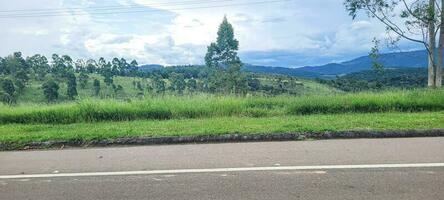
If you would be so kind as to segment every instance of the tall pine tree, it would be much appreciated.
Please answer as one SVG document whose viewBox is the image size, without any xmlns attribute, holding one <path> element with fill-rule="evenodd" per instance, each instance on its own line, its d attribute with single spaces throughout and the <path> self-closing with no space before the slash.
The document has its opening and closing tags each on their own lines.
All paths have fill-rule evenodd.
<svg viewBox="0 0 444 200">
<path fill-rule="evenodd" d="M 237 54 L 239 43 L 234 37 L 234 30 L 232 25 L 230 24 L 225 16 L 218 30 L 216 43 L 211 43 L 205 57 L 205 61 L 209 75 L 207 89 L 212 92 L 223 92 L 240 94 L 244 92 L 246 88 L 246 81 L 245 77 L 241 71 L 242 63 Z"/>
</svg>

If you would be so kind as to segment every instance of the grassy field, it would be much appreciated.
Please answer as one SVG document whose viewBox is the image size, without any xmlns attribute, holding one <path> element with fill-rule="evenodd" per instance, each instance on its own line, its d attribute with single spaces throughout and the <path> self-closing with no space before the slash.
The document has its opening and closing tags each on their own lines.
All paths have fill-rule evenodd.
<svg viewBox="0 0 444 200">
<path fill-rule="evenodd" d="M 94 140 L 109 139 L 127 137 L 136 137 L 189 136 L 231 134 L 235 133 L 239 134 L 292 133 L 357 130 L 400 130 L 421 129 L 444 128 L 444 112 L 424 112 L 420 113 L 394 113 L 360 114 L 353 113 L 343 114 L 316 115 L 302 116 L 289 116 L 257 118 L 245 117 L 221 117 L 202 119 L 180 119 L 160 121 L 152 120 L 117 122 L 81 123 L 52 125 L 48 124 L 12 124 L 0 125 L 0 143 L 12 145 L 19 149 L 31 142 L 60 141 L 77 141 L 86 142 Z"/>
<path fill-rule="evenodd" d="M 124 100 L 141 98 L 140 91 L 133 85 L 133 81 L 140 82 L 143 89 L 142 93 L 144 97 L 154 96 L 153 91 L 147 91 L 147 85 L 151 85 L 151 79 L 132 77 L 115 76 L 113 79 L 114 84 L 122 86 L 123 90 L 116 94 L 114 92 L 112 86 L 107 86 L 103 81 L 103 77 L 96 74 L 90 74 L 87 85 L 84 89 L 77 87 L 78 95 L 77 100 L 94 99 L 113 99 Z M 313 80 L 305 79 L 298 79 L 298 83 L 302 85 L 293 88 L 299 96 L 319 94 L 323 95 L 327 95 L 341 92 L 325 84 L 321 84 Z M 24 90 L 18 97 L 18 101 L 20 104 L 33 103 L 42 103 L 46 102 L 41 86 L 44 82 L 33 79 L 32 78 Z M 67 85 L 63 81 L 60 85 L 58 103 L 66 102 L 69 101 L 66 95 Z M 99 96 L 94 95 L 93 79 L 101 80 L 101 88 Z M 262 84 L 267 85 L 271 85 L 273 84 L 269 77 L 260 78 Z M 167 90 L 166 93 L 168 95 L 174 93 Z M 166 82 L 168 87 L 169 82 L 166 78 L 164 81 Z M 282 80 L 286 80 L 285 76 Z"/>
<path fill-rule="evenodd" d="M 84 100 L 76 102 L 49 105 L 43 104 L 25 104 L 13 107 L 5 106 L 0 106 L 0 124 L 17 123 L 27 124 L 32 123 L 64 124 L 86 122 L 117 121 L 142 120 L 158 120 L 226 117 L 270 117 L 296 115 L 347 113 L 395 112 L 444 111 L 444 90 L 411 90 L 409 91 L 390 91 L 379 93 L 364 93 L 333 95 L 299 96 L 254 97 L 212 96 L 211 95 L 150 97 L 130 101 L 108 100 Z"/>
<path fill-rule="evenodd" d="M 261 97 L 257 96 L 251 97 L 219 96 L 210 95 L 149 97 L 127 101 L 121 100 L 102 100 L 94 99 L 55 104 L 22 104 L 12 107 L 4 105 L 0 106 L 0 144 L 21 148 L 32 142 L 59 141 L 67 141 L 86 142 L 94 140 L 109 139 L 124 137 L 140 137 L 220 135 L 236 133 L 241 134 L 262 134 L 362 130 L 399 130 L 444 128 L 444 90 L 425 90 L 388 91 L 377 93 L 365 93 L 324 95 Z"/>
</svg>

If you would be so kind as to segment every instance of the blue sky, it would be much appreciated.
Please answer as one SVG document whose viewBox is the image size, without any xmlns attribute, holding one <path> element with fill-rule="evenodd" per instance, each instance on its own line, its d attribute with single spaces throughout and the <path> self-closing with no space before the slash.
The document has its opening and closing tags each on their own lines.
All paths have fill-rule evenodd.
<svg viewBox="0 0 444 200">
<path fill-rule="evenodd" d="M 286 1 L 260 0 L 183 0 L 101 0 L 97 1 L 87 0 L 0 0 L 0 10 L 45 9 L 59 9 L 56 16 L 21 18 L 0 18 L 0 45 L 0 56 L 5 56 L 15 51 L 21 51 L 26 55 L 38 53 L 48 55 L 54 53 L 71 55 L 75 58 L 124 57 L 128 60 L 135 59 L 142 63 L 152 63 L 168 65 L 185 64 L 201 64 L 208 44 L 216 39 L 217 28 L 225 14 L 235 29 L 236 38 L 240 41 L 240 56 L 245 63 L 273 66 L 295 67 L 343 61 L 367 54 L 372 46 L 372 37 L 385 38 L 385 29 L 380 24 L 364 17 L 353 20 L 347 14 L 343 5 L 343 0 L 290 0 Z M 95 14 L 98 7 L 111 6 L 119 9 L 100 11 L 113 13 L 104 15 Z M 401 42 L 400 46 L 405 49 L 415 49 L 414 45 Z M 76 11 L 65 10 L 73 7 Z M 132 13 L 115 13 L 128 11 Z"/>
</svg>

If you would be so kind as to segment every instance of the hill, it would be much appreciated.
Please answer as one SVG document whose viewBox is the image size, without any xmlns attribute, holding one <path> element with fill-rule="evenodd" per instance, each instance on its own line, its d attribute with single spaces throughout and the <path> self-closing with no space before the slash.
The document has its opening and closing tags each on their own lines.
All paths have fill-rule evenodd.
<svg viewBox="0 0 444 200">
<path fill-rule="evenodd" d="M 298 77 L 313 78 L 333 79 L 339 76 L 356 72 L 368 70 L 372 69 L 372 59 L 368 56 L 362 56 L 351 60 L 339 63 L 333 63 L 317 66 L 309 66 L 298 68 L 291 68 L 271 66 L 262 66 L 247 64 L 244 67 L 244 71 L 255 73 L 270 74 L 276 74 L 294 76 Z M 380 61 L 384 66 L 386 68 L 425 68 L 427 65 L 427 53 L 424 49 L 420 51 L 400 52 L 381 54 L 380 57 Z M 159 70 L 165 67 L 161 65 L 143 65 L 139 70 L 146 71 Z"/>
<path fill-rule="evenodd" d="M 383 73 L 379 73 L 372 70 L 366 70 L 358 72 L 351 73 L 340 77 L 334 80 L 320 80 L 321 83 L 326 83 L 334 87 L 344 91 L 354 91 L 377 90 L 393 88 L 401 88 L 405 89 L 427 87 L 427 70 L 424 68 L 398 68 L 396 69 L 386 69 Z"/>
<path fill-rule="evenodd" d="M 119 99 L 123 100 L 140 99 L 146 98 L 157 95 L 153 88 L 153 82 L 152 78 L 129 77 L 119 76 L 114 76 L 114 84 L 117 86 L 121 86 L 122 90 L 117 91 L 111 86 L 106 86 L 103 81 L 103 77 L 97 74 L 91 74 L 89 77 L 85 88 L 77 87 L 78 95 L 77 99 Z M 331 86 L 307 79 L 297 79 L 285 76 L 256 75 L 255 77 L 260 81 L 260 86 L 257 91 L 251 92 L 251 94 L 260 95 L 275 95 L 280 94 L 303 95 L 326 94 L 331 94 L 339 92 Z M 37 103 L 44 103 L 46 102 L 42 87 L 43 81 L 39 81 L 32 79 L 27 85 L 23 91 L 18 95 L 18 104 Z M 60 82 L 59 97 L 58 102 L 70 101 L 66 95 L 67 87 L 66 82 Z M 101 84 L 100 94 L 95 97 L 93 82 L 94 78 L 100 80 Z M 171 83 L 169 79 L 164 79 L 166 88 L 165 95 L 177 95 L 177 92 L 170 90 Z M 185 95 L 192 94 L 186 88 Z M 193 94 L 195 95 L 200 92 L 194 92 Z M 201 80 L 197 80 L 199 84 Z"/>
<path fill-rule="evenodd" d="M 315 73 L 321 76 L 333 76 L 347 74 L 361 71 L 366 70 L 370 70 L 372 66 L 372 59 L 368 56 L 364 56 L 348 61 L 340 63 L 332 63 L 324 65 L 318 66 L 310 66 L 294 69 L 299 71 Z M 379 61 L 383 64 L 385 68 L 422 68 L 427 66 L 427 53 L 424 49 L 420 51 L 401 52 L 393 53 L 381 54 Z"/>
</svg>

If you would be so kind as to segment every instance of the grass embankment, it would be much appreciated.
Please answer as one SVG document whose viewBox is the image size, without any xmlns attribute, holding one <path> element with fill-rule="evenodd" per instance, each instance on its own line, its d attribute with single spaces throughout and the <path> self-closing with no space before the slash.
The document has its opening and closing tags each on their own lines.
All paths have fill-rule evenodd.
<svg viewBox="0 0 444 200">
<path fill-rule="evenodd" d="M 0 125 L 0 143 L 17 148 L 21 148 L 32 142 L 58 141 L 73 142 L 86 142 L 95 140 L 112 139 L 127 137 L 152 137 L 218 135 L 229 134 L 262 134 L 285 133 L 323 132 L 330 131 L 334 132 L 356 130 L 396 130 L 429 129 L 444 128 L 444 112 L 423 112 L 421 113 L 398 113 L 358 114 L 354 113 L 342 114 L 317 115 L 301 116 L 288 116 L 257 118 L 243 117 L 227 117 L 200 119 L 179 119 L 160 121 L 146 121 L 107 122 L 89 123 L 61 124 L 56 125 L 42 124 L 14 124 Z"/>
<path fill-rule="evenodd" d="M 74 103 L 67 103 L 52 105 L 36 104 L 22 105 L 14 107 L 0 106 L 0 124 L 16 123 L 29 124 L 33 123 L 56 124 L 64 124 L 86 122 L 145 120 L 159 120 L 225 117 L 271 117 L 297 115 L 345 113 L 401 112 L 439 111 L 444 110 L 444 90 L 415 90 L 411 91 L 390 91 L 379 93 L 365 93 L 319 96 L 308 96 L 292 97 L 288 96 L 268 97 L 221 97 L 204 95 L 188 97 L 177 97 L 171 96 L 147 98 L 142 100 L 135 100 L 128 102 L 113 100 L 85 100 Z"/>
<path fill-rule="evenodd" d="M 0 149 L 17 149 L 22 148 L 34 142 L 58 141 L 80 143 L 107 139 L 145 137 L 204 136 L 215 136 L 229 134 L 244 134 L 311 133 L 322 133 L 326 131 L 336 132 L 358 130 L 387 130 L 392 131 L 418 129 L 444 129 L 444 90 L 413 90 L 411 91 L 390 91 L 379 93 L 364 93 L 322 96 L 310 96 L 292 97 L 288 96 L 268 97 L 222 97 L 205 95 L 188 97 L 179 97 L 169 96 L 150 98 L 128 102 L 113 100 L 86 100 L 73 103 L 67 103 L 50 105 L 40 104 L 19 105 L 14 107 L 0 106 Z"/>
</svg>

